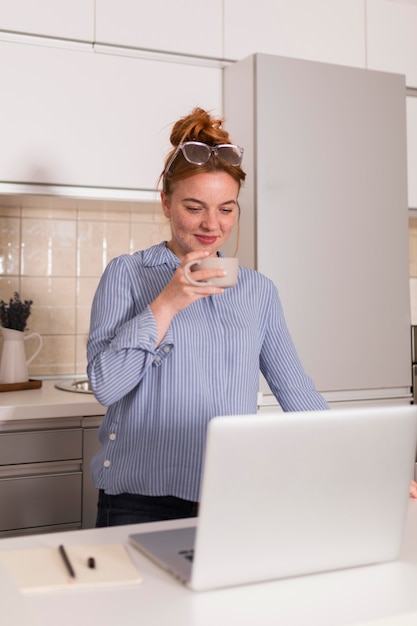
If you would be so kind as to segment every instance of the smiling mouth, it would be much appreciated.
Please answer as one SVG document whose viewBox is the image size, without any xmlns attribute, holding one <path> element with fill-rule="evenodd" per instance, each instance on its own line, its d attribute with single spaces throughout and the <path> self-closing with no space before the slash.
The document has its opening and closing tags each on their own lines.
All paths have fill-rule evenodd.
<svg viewBox="0 0 417 626">
<path fill-rule="evenodd" d="M 210 236 L 200 235 L 196 235 L 196 238 L 203 243 L 210 244 L 215 243 L 216 239 L 217 241 L 217 236 Z"/>
</svg>

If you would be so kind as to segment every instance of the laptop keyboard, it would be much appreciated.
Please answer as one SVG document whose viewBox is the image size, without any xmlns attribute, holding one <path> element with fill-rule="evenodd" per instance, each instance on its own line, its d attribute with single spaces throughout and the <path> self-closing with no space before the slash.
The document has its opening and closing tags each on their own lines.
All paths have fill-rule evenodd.
<svg viewBox="0 0 417 626">
<path fill-rule="evenodd" d="M 179 551 L 179 554 L 188 560 L 192 562 L 193 561 L 194 553 L 194 549 L 185 549 Z"/>
</svg>

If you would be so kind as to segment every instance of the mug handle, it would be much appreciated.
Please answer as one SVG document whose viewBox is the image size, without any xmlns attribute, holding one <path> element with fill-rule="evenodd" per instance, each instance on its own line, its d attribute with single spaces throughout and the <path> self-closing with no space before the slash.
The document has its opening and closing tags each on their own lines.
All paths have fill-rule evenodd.
<svg viewBox="0 0 417 626">
<path fill-rule="evenodd" d="M 39 345 L 37 349 L 31 357 L 26 361 L 26 365 L 29 365 L 35 358 L 39 353 L 43 345 L 43 341 L 41 335 L 35 332 L 33 332 L 29 334 L 24 336 L 24 340 L 26 340 L 33 336 L 37 337 L 39 341 Z"/>
<path fill-rule="evenodd" d="M 209 285 L 212 283 L 209 281 L 195 281 L 195 280 L 191 278 L 190 272 L 187 270 L 194 265 L 198 265 L 202 262 L 198 258 L 197 260 L 193 260 L 188 262 L 184 265 L 183 272 L 186 279 L 190 284 L 195 286 L 200 287 L 204 285 Z"/>
</svg>

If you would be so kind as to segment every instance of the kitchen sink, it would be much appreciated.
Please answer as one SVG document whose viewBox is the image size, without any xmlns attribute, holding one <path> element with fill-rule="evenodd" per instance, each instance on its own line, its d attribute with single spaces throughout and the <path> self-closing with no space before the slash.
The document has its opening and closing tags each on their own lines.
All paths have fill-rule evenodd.
<svg viewBox="0 0 417 626">
<path fill-rule="evenodd" d="M 90 387 L 88 379 L 78 379 L 80 380 L 67 381 L 63 380 L 55 384 L 55 388 L 66 391 L 78 393 L 86 393 L 91 394 L 93 393 Z"/>
</svg>

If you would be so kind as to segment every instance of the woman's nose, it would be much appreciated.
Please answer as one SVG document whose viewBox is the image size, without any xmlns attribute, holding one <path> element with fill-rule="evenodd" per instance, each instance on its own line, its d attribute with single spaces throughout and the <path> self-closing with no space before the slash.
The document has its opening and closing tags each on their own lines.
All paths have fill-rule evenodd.
<svg viewBox="0 0 417 626">
<path fill-rule="evenodd" d="M 208 230 L 216 230 L 218 227 L 218 221 L 216 213 L 212 212 L 206 212 L 203 218 L 202 222 L 202 226 Z"/>
</svg>

